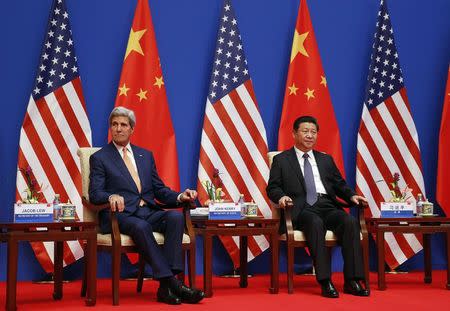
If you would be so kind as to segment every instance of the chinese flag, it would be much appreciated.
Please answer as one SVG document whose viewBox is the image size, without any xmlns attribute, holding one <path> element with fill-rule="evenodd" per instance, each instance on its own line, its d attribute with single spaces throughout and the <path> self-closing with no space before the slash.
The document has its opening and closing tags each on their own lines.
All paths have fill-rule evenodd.
<svg viewBox="0 0 450 311">
<path fill-rule="evenodd" d="M 148 0 L 138 0 L 125 54 L 122 69 L 115 106 L 122 106 L 134 110 L 136 117 L 136 124 L 132 138 L 132 143 L 152 151 L 154 155 L 159 176 L 167 186 L 175 190 L 179 190 L 178 164 L 175 135 L 169 110 L 162 72 Z M 128 258 L 133 263 L 137 263 L 137 254 L 128 254 Z"/>
<path fill-rule="evenodd" d="M 450 67 L 449 67 L 447 83 L 446 89 L 444 97 L 444 102 L 441 123 L 439 139 L 438 171 L 437 174 L 437 186 L 436 197 L 437 201 L 448 218 L 450 215 L 450 196 L 446 193 L 450 186 L 450 163 L 448 159 L 450 158 Z"/>
<path fill-rule="evenodd" d="M 278 138 L 278 150 L 284 150 L 290 148 L 293 144 L 292 130 L 295 119 L 302 115 L 309 115 L 317 118 L 320 128 L 320 134 L 317 141 L 316 149 L 332 155 L 338 167 L 343 175 L 345 175 L 341 146 L 339 130 L 335 117 L 330 95 L 328 90 L 326 77 L 323 70 L 320 56 L 306 0 L 301 0 L 293 41 L 281 119 Z"/>
<path fill-rule="evenodd" d="M 159 175 L 166 185 L 175 190 L 179 190 L 179 184 L 178 165 L 175 135 L 169 110 L 164 82 L 148 0 L 138 0 L 125 54 L 115 106 L 122 106 L 131 109 L 135 112 L 137 121 L 132 138 L 132 143 L 152 151 L 154 155 Z"/>
</svg>

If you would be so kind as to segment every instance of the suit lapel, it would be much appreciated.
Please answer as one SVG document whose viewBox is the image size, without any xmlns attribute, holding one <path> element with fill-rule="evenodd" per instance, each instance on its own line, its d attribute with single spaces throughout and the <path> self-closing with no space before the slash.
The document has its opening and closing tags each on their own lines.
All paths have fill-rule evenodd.
<svg viewBox="0 0 450 311">
<path fill-rule="evenodd" d="M 294 148 L 291 148 L 288 152 L 288 158 L 289 162 L 297 176 L 302 186 L 305 188 L 305 184 L 303 174 Z"/>
<path fill-rule="evenodd" d="M 128 182 L 137 192 L 137 187 L 122 158 L 119 152 L 113 143 L 111 141 L 109 151 L 114 163 L 123 176 Z"/>
</svg>

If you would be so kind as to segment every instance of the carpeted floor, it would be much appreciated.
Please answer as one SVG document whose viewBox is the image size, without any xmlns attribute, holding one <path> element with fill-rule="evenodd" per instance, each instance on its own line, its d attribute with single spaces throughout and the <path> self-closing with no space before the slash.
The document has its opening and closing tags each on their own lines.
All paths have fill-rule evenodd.
<svg viewBox="0 0 450 311">
<path fill-rule="evenodd" d="M 371 286 L 372 291 L 370 297 L 356 297 L 342 293 L 343 278 L 341 273 L 334 273 L 333 281 L 340 293 L 340 299 L 328 299 L 320 296 L 320 290 L 313 276 L 295 276 L 294 283 L 294 295 L 287 294 L 286 281 L 286 275 L 280 275 L 280 294 L 273 295 L 268 292 L 269 280 L 269 275 L 261 275 L 250 278 L 248 288 L 238 288 L 238 279 L 214 277 L 213 282 L 214 294 L 212 298 L 205 299 L 198 305 L 169 306 L 156 302 L 157 282 L 147 280 L 144 284 L 143 293 L 139 294 L 135 292 L 136 283 L 132 281 L 121 281 L 120 307 L 113 307 L 111 303 L 111 288 L 110 280 L 100 278 L 97 283 L 97 303 L 94 310 L 117 310 L 121 309 L 137 311 L 142 310 L 230 310 L 234 311 L 255 309 L 276 311 L 301 310 L 315 311 L 320 310 L 368 310 L 387 311 L 394 310 L 398 311 L 427 310 L 448 310 L 450 303 L 450 290 L 446 290 L 446 271 L 433 271 L 433 284 L 423 284 L 423 272 L 412 272 L 407 274 L 387 275 L 387 291 L 377 291 L 377 278 L 375 273 L 371 273 Z M 17 290 L 17 300 L 18 310 L 73 310 L 86 309 L 83 299 L 79 295 L 81 281 L 77 281 L 64 284 L 64 298 L 60 301 L 53 301 L 52 296 L 52 285 L 46 284 L 34 284 L 30 282 L 19 282 Z M 5 305 L 5 282 L 0 282 L 0 308 Z M 197 279 L 197 286 L 202 286 L 203 279 L 200 275 Z"/>
</svg>

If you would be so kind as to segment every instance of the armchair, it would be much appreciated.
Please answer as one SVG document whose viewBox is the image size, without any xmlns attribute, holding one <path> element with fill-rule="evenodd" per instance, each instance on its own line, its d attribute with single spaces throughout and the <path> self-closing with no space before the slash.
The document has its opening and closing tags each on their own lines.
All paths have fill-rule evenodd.
<svg viewBox="0 0 450 311">
<path fill-rule="evenodd" d="M 285 222 L 286 229 L 286 233 L 279 235 L 279 241 L 286 243 L 287 253 L 287 269 L 288 291 L 289 295 L 293 293 L 294 258 L 294 251 L 296 247 L 307 247 L 307 241 L 303 232 L 298 230 L 294 230 L 292 223 L 292 209 L 293 205 L 292 204 L 283 209 L 282 209 L 275 205 L 272 212 L 273 218 L 277 218 Z M 369 289 L 369 252 L 368 233 L 362 207 L 358 208 L 358 216 L 361 230 L 360 233 L 360 237 L 363 255 L 363 259 L 365 271 L 365 285 L 366 289 Z M 337 237 L 333 232 L 328 230 L 325 237 L 326 246 L 330 248 L 338 245 Z M 278 151 L 268 153 L 269 167 L 272 165 L 273 157 L 279 153 L 281 153 Z"/>
<path fill-rule="evenodd" d="M 113 305 L 119 305 L 119 284 L 121 253 L 139 253 L 132 239 L 127 235 L 120 233 L 119 227 L 116 215 L 117 212 L 111 212 L 111 233 L 107 234 L 97 233 L 97 249 L 100 251 L 106 251 L 112 254 L 112 285 Z M 82 180 L 83 220 L 86 221 L 92 221 L 98 223 L 98 212 L 105 208 L 109 208 L 109 204 L 101 205 L 95 205 L 89 202 L 89 193 L 88 195 L 90 167 L 89 160 L 91 155 L 101 148 L 94 148 L 86 147 L 78 149 L 78 155 L 80 159 L 80 165 Z M 185 219 L 185 232 L 182 243 L 183 249 L 188 261 L 188 266 L 189 286 L 195 287 L 195 236 L 191 221 L 189 210 L 191 206 L 183 206 L 183 212 Z M 137 287 L 137 292 L 142 292 L 143 276 L 145 262 L 139 254 L 139 267 Z M 164 235 L 157 232 L 153 233 L 158 244 L 164 245 Z M 84 275 L 81 295 L 85 297 L 86 291 L 86 277 Z"/>
</svg>

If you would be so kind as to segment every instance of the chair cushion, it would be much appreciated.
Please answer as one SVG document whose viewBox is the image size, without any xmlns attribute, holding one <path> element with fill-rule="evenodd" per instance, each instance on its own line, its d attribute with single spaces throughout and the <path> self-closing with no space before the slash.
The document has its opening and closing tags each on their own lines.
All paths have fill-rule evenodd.
<svg viewBox="0 0 450 311">
<path fill-rule="evenodd" d="M 97 243 L 98 245 L 107 246 L 111 246 L 112 244 L 111 238 L 111 234 L 102 234 L 98 233 L 97 236 Z M 130 236 L 123 234 L 121 234 L 121 246 L 134 246 L 134 243 Z M 153 234 L 157 243 L 160 245 L 164 244 L 164 235 L 160 233 L 156 232 L 153 233 Z M 183 238 L 182 243 L 185 244 L 189 244 L 190 242 L 190 238 L 187 234 L 183 234 Z"/>
<path fill-rule="evenodd" d="M 294 230 L 294 241 L 298 241 L 301 242 L 306 241 L 306 238 L 303 232 L 298 230 Z M 327 230 L 325 237 L 326 240 L 329 241 L 336 241 L 337 239 L 335 233 L 329 230 Z M 279 239 L 283 241 L 286 241 L 286 234 L 281 234 L 283 235 L 280 235 Z M 362 240 L 363 238 L 361 232 L 360 235 L 360 239 Z"/>
</svg>

